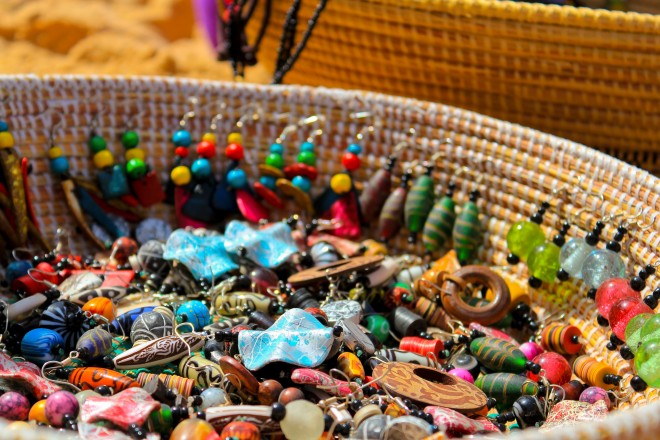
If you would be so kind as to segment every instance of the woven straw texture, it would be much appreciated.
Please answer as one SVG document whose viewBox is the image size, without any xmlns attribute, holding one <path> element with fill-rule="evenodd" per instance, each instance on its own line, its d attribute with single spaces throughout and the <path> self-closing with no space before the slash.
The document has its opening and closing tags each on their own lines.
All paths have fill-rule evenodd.
<svg viewBox="0 0 660 440">
<path fill-rule="evenodd" d="M 596 219 L 607 213 L 641 214 L 639 220 L 654 227 L 634 229 L 622 253 L 628 256 L 629 273 L 648 263 L 656 263 L 660 242 L 656 220 L 660 207 L 660 179 L 604 154 L 575 143 L 519 126 L 448 106 L 376 94 L 289 86 L 276 87 L 158 78 L 0 77 L 0 86 L 8 100 L 0 117 L 6 118 L 16 138 L 19 153 L 32 158 L 34 170 L 30 178 L 31 192 L 42 229 L 52 238 L 55 227 L 73 225 L 55 177 L 48 170 L 47 154 L 51 129 L 62 117 L 65 123 L 53 131 L 53 138 L 72 158 L 72 174 L 89 177 L 94 172 L 86 144 L 90 131 L 89 125 L 98 113 L 99 128 L 118 158 L 122 148 L 117 139 L 129 120 L 140 134 L 149 162 L 165 176 L 174 154 L 168 140 L 182 114 L 189 109 L 188 99 L 194 95 L 202 101 L 198 116 L 187 125 L 195 137 L 200 138 L 223 101 L 234 118 L 250 103 L 273 113 L 289 113 L 291 121 L 313 114 L 324 114 L 323 134 L 317 141 L 317 154 L 321 181 L 314 190 L 320 191 L 332 173 L 342 171 L 339 156 L 361 125 L 350 120 L 349 113 L 366 109 L 382 116 L 382 126 L 364 141 L 363 167 L 355 176 L 360 182 L 380 167 L 396 143 L 406 139 L 417 147 L 403 151 L 401 161 L 420 160 L 441 152 L 435 175 L 437 184 L 445 186 L 458 165 L 471 169 L 457 177 L 456 198 L 462 205 L 471 189 L 479 188 L 484 241 L 479 257 L 485 263 L 506 266 L 505 234 L 512 222 L 528 217 L 544 199 L 553 205 L 544 222 L 548 238 L 570 214 L 576 224 L 569 236 L 583 236 Z M 562 310 L 584 334 L 587 352 L 615 368 L 627 384 L 632 376 L 631 364 L 605 348 L 608 333 L 596 324 L 596 309 L 592 302 L 585 299 L 586 287 L 577 281 L 529 292 L 542 316 Z M 660 426 L 658 392 L 651 388 L 642 394 L 634 394 L 605 422 L 545 434 L 521 433 L 522 438 L 636 439 L 655 438 Z M 280 120 L 265 118 L 243 129 L 250 173 L 254 178 L 257 165 L 285 123 Z M 285 159 L 293 162 L 300 140 L 309 135 L 309 127 L 286 141 Z M 172 220 L 171 210 L 160 206 L 150 213 Z M 524 264 L 508 269 L 525 282 Z M 221 140 L 233 124 L 229 115 L 224 126 L 218 127 Z M 392 246 L 405 248 L 405 233 Z M 609 225 L 603 234 L 612 236 L 614 226 Z M 449 137 L 454 146 L 442 142 Z M 219 158 L 215 171 L 223 165 Z M 83 240 L 76 234 L 74 242 Z"/>
<path fill-rule="evenodd" d="M 648 128 L 660 125 L 657 109 L 660 102 L 660 16 L 490 0 L 334 0 L 329 2 L 302 56 L 286 78 L 287 83 L 361 89 L 446 103 L 528 126 L 589 145 L 654 172 L 660 172 L 660 132 Z M 273 67 L 289 1 L 274 1 L 270 25 L 260 53 L 261 61 Z M 303 1 L 297 33 L 302 33 L 317 1 Z"/>
</svg>

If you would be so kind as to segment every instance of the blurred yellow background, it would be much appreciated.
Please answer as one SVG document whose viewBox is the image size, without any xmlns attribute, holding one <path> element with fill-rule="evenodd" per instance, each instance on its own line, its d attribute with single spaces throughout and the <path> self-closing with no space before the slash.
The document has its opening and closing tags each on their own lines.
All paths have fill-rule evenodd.
<svg viewBox="0 0 660 440">
<path fill-rule="evenodd" d="M 224 80 L 232 80 L 231 69 L 227 63 L 217 62 L 213 51 L 195 25 L 191 0 L 0 0 L 0 73 L 33 73 L 40 74 L 55 73 L 145 75 L 171 75 Z M 257 66 L 247 71 L 246 80 L 253 82 L 268 82 L 272 74 Z"/>
</svg>

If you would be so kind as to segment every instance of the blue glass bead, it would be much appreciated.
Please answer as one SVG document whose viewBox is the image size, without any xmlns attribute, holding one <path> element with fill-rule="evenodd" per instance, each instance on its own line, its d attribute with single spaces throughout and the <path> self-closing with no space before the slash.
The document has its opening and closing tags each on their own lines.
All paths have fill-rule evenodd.
<svg viewBox="0 0 660 440">
<path fill-rule="evenodd" d="M 176 317 L 177 325 L 186 322 L 192 324 L 195 331 L 200 331 L 211 322 L 211 317 L 208 309 L 201 301 L 195 300 L 191 300 L 181 305 L 176 311 Z M 188 332 L 192 329 L 188 326 L 183 326 L 178 330 L 181 332 Z"/>
<path fill-rule="evenodd" d="M 272 176 L 261 176 L 259 182 L 263 185 L 268 188 L 272 190 L 275 190 L 276 184 L 276 178 Z"/>
<path fill-rule="evenodd" d="M 300 189 L 305 192 L 309 192 L 311 188 L 311 181 L 307 178 L 303 176 L 296 176 L 291 180 L 292 184 Z"/>
<path fill-rule="evenodd" d="M 573 238 L 562 246 L 559 259 L 561 268 L 568 273 L 571 277 L 578 278 L 582 278 L 582 267 L 585 259 L 594 249 L 594 247 L 586 243 L 583 238 Z"/>
<path fill-rule="evenodd" d="M 313 153 L 315 148 L 314 144 L 310 142 L 305 142 L 301 144 L 300 148 L 300 152 L 311 152 Z"/>
<path fill-rule="evenodd" d="M 618 253 L 607 249 L 598 249 L 592 251 L 585 259 L 582 266 L 582 274 L 584 282 L 591 288 L 598 288 L 606 280 L 612 278 L 623 278 L 625 275 L 625 265 L 622 259 Z"/>
<path fill-rule="evenodd" d="M 43 365 L 45 362 L 61 360 L 64 354 L 63 348 L 64 341 L 61 335 L 54 330 L 41 328 L 36 328 L 27 332 L 24 336 L 21 342 L 21 351 L 22 355 L 25 359 L 38 365 Z"/>
<path fill-rule="evenodd" d="M 269 151 L 273 154 L 277 154 L 282 155 L 284 152 L 284 148 L 282 144 L 277 143 L 273 143 L 270 147 Z"/>
<path fill-rule="evenodd" d="M 233 188 L 239 189 L 245 187 L 247 184 L 247 177 L 244 171 L 240 169 L 233 169 L 227 173 L 227 183 Z"/>
<path fill-rule="evenodd" d="M 5 275 L 6 281 L 10 284 L 16 279 L 22 276 L 27 275 L 29 269 L 33 267 L 30 261 L 26 260 L 17 260 L 19 261 L 14 261 L 8 264 Z"/>
<path fill-rule="evenodd" d="M 357 144 L 350 144 L 347 149 L 350 153 L 357 155 L 361 154 L 362 150 L 361 146 Z"/>
<path fill-rule="evenodd" d="M 193 175 L 197 178 L 202 178 L 202 179 L 210 177 L 212 173 L 211 165 L 208 159 L 203 158 L 199 158 L 194 161 L 191 166 L 191 171 Z"/>
<path fill-rule="evenodd" d="M 190 146 L 192 142 L 192 138 L 190 133 L 186 130 L 177 130 L 172 137 L 172 141 L 175 146 L 182 146 L 186 147 Z"/>
<path fill-rule="evenodd" d="M 50 168 L 53 173 L 57 175 L 61 175 L 67 173 L 69 170 L 69 162 L 67 158 L 63 156 L 50 160 Z"/>
<path fill-rule="evenodd" d="M 0 132 L 5 132 L 9 130 L 8 124 L 4 121 L 1 121 L 0 119 Z"/>
</svg>

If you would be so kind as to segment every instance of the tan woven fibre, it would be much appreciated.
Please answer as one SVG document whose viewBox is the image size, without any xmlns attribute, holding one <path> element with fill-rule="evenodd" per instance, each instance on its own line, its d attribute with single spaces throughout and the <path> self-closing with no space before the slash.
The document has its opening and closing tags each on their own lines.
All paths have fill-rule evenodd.
<svg viewBox="0 0 660 440">
<path fill-rule="evenodd" d="M 305 51 L 285 80 L 290 83 L 364 89 L 452 104 L 559 135 L 602 149 L 655 172 L 660 171 L 660 133 L 650 128 L 659 126 L 660 82 L 660 16 L 490 0 L 334 0 L 329 2 Z M 262 61 L 270 66 L 274 64 L 281 32 L 289 2 L 274 1 L 271 23 L 263 42 Z M 302 32 L 317 2 L 302 2 L 298 31 Z"/>
<path fill-rule="evenodd" d="M 395 144 L 406 139 L 415 147 L 404 150 L 396 174 L 411 160 L 423 161 L 440 152 L 434 176 L 438 185 L 445 186 L 460 165 L 470 170 L 458 177 L 456 196 L 459 206 L 466 201 L 469 190 L 479 189 L 482 195 L 479 202 L 484 230 L 484 246 L 478 254 L 482 261 L 500 266 L 524 282 L 527 276 L 524 265 L 507 267 L 505 234 L 512 223 L 531 214 L 542 200 L 550 200 L 552 207 L 543 225 L 550 238 L 565 219 L 581 212 L 568 236 L 583 236 L 600 216 L 620 212 L 630 216 L 642 212 L 637 219 L 651 228 L 635 228 L 625 246 L 629 274 L 646 264 L 658 261 L 660 238 L 657 228 L 660 205 L 660 181 L 648 173 L 584 146 L 523 127 L 448 106 L 376 94 L 292 86 L 270 87 L 177 79 L 147 78 L 0 77 L 0 86 L 10 100 L 0 113 L 0 118 L 6 118 L 15 136 L 19 153 L 32 158 L 34 169 L 29 182 L 42 229 L 52 238 L 56 226 L 75 224 L 63 202 L 57 179 L 49 172 L 46 153 L 50 145 L 50 130 L 60 119 L 64 122 L 53 131 L 53 138 L 72 159 L 71 170 L 78 177 L 92 177 L 94 172 L 86 144 L 91 121 L 98 115 L 99 129 L 117 158 L 122 156 L 118 137 L 131 119 L 131 127 L 139 132 L 149 161 L 165 179 L 174 154 L 169 139 L 183 113 L 191 108 L 187 102 L 192 95 L 200 98 L 203 109 L 187 124 L 195 139 L 199 139 L 224 101 L 230 112 L 220 125 L 219 140 L 228 134 L 246 104 L 256 104 L 271 113 L 289 113 L 290 121 L 317 113 L 326 116 L 323 135 L 316 140 L 320 180 L 314 190 L 320 192 L 332 173 L 341 171 L 340 153 L 363 124 L 350 120 L 349 113 L 367 109 L 381 116 L 383 125 L 364 141 L 363 167 L 356 175 L 356 181 L 363 181 L 382 165 Z M 588 353 L 613 366 L 628 384 L 632 374 L 631 364 L 615 352 L 606 351 L 607 331 L 596 324 L 596 306 L 585 298 L 587 288 L 578 282 L 569 282 L 530 292 L 541 316 L 563 310 L 568 320 L 582 330 Z M 606 422 L 543 434 L 525 431 L 517 436 L 524 438 L 571 439 L 651 439 L 660 427 L 658 391 L 651 389 L 625 400 Z M 269 145 L 285 124 L 264 118 L 243 131 L 248 159 L 246 167 L 252 178 Z M 287 164 L 294 160 L 300 140 L 307 137 L 311 129 L 303 129 L 285 143 Z M 160 206 L 147 213 L 173 221 L 171 208 Z M 390 246 L 410 250 L 403 231 Z M 81 245 L 82 236 L 74 235 L 77 250 L 92 249 Z M 603 235 L 610 238 L 616 225 L 608 225 Z M 224 164 L 219 157 L 213 167 L 218 173 Z M 451 138 L 453 147 L 444 142 Z"/>
</svg>

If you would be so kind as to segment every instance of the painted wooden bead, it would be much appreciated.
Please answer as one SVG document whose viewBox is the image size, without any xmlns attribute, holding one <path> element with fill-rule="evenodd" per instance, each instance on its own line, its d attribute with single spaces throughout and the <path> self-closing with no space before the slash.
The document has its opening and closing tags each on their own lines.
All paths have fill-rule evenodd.
<svg viewBox="0 0 660 440">
<path fill-rule="evenodd" d="M 236 421 L 228 424 L 224 427 L 220 435 L 221 440 L 259 440 L 261 437 L 259 428 L 252 423 L 240 421 Z"/>
<path fill-rule="evenodd" d="M 289 387 L 284 389 L 283 389 L 278 398 L 278 402 L 284 405 L 286 405 L 291 402 L 297 400 L 306 398 L 304 394 L 299 388 Z"/>
<path fill-rule="evenodd" d="M 474 383 L 480 389 L 488 396 L 496 399 L 499 407 L 506 408 L 510 406 L 516 399 L 523 395 L 536 395 L 538 391 L 538 385 L 523 376 L 509 373 L 493 373 L 480 376 Z"/>
<path fill-rule="evenodd" d="M 576 354 L 582 349 L 583 345 L 579 341 L 582 335 L 580 331 L 577 327 L 570 325 L 565 325 L 558 323 L 551 323 L 543 329 L 541 336 L 541 345 L 547 350 L 562 354 Z"/>
<path fill-rule="evenodd" d="M 411 187 L 404 206 L 405 223 L 412 236 L 422 231 L 424 224 L 433 205 L 434 191 L 434 185 L 433 180 L 429 175 L 433 169 L 428 166 L 427 173 L 417 178 Z"/>
<path fill-rule="evenodd" d="M 184 303 L 176 309 L 176 316 L 175 318 L 178 325 L 185 322 L 192 324 L 195 331 L 200 331 L 211 322 L 211 317 L 207 306 L 199 300 L 192 300 Z M 184 325 L 180 331 L 189 331 L 191 330 Z"/>
<path fill-rule="evenodd" d="M 79 404 L 74 394 L 67 391 L 57 391 L 49 396 L 46 400 L 45 409 L 45 414 L 51 425 L 58 427 L 62 427 L 64 423 L 64 417 L 68 415 L 73 417 L 74 419 L 78 416 L 79 408 Z"/>
<path fill-rule="evenodd" d="M 115 371 L 103 368 L 93 367 L 87 367 L 83 368 L 75 368 L 69 375 L 68 381 L 82 390 L 93 390 L 100 386 L 106 386 L 118 392 L 128 388 L 141 386 L 138 382 L 125 375 Z"/>
<path fill-rule="evenodd" d="M 0 417 L 10 420 L 22 421 L 27 420 L 30 410 L 30 404 L 27 398 L 20 393 L 9 391 L 0 396 Z"/>
<path fill-rule="evenodd" d="M 171 335 L 173 331 L 173 314 L 171 310 L 160 307 L 151 311 L 138 316 L 133 323 L 131 327 L 130 336 L 134 346 L 163 337 Z"/>
<path fill-rule="evenodd" d="M 452 232 L 452 236 L 457 256 L 459 261 L 465 262 L 471 259 L 474 255 L 482 239 L 481 238 L 482 233 L 481 226 L 479 219 L 479 212 L 476 203 L 472 201 L 469 201 L 464 204 L 462 209 L 456 218 Z"/>
<path fill-rule="evenodd" d="M 573 368 L 575 375 L 588 384 L 608 390 L 614 388 L 614 385 L 605 383 L 605 375 L 616 375 L 617 373 L 613 368 L 606 364 L 586 355 L 584 355 L 574 359 Z"/>
<path fill-rule="evenodd" d="M 224 376 L 220 366 L 216 363 L 206 359 L 202 356 L 198 355 L 188 356 L 181 359 L 178 368 L 179 374 L 184 377 L 194 380 L 197 385 L 203 388 L 208 388 L 212 386 L 217 386 L 221 383 Z"/>
<path fill-rule="evenodd" d="M 439 250 L 448 242 L 451 237 L 453 226 L 456 219 L 455 203 L 451 196 L 445 196 L 436 202 L 429 214 L 423 229 L 423 244 L 426 250 L 433 252 Z"/>
<path fill-rule="evenodd" d="M 76 350 L 79 354 L 80 358 L 84 360 L 90 360 L 108 354 L 112 349 L 112 335 L 104 329 L 99 327 L 89 330 L 83 334 L 76 344 Z"/>
<path fill-rule="evenodd" d="M 470 350 L 475 357 L 485 366 L 493 371 L 502 372 L 507 372 L 519 374 L 525 372 L 527 359 L 524 354 L 513 344 L 507 341 L 500 339 L 488 337 L 475 338 L 470 345 Z"/>
<path fill-rule="evenodd" d="M 385 202 L 379 217 L 378 225 L 376 235 L 380 240 L 384 241 L 388 240 L 398 233 L 403 223 L 404 206 L 408 191 L 407 184 L 410 176 L 407 172 L 402 178 L 402 182 L 400 187 L 395 189 L 388 197 Z"/>
<path fill-rule="evenodd" d="M 279 396 L 283 390 L 283 386 L 277 381 L 272 379 L 267 379 L 259 384 L 258 396 L 258 400 L 260 404 L 265 405 L 270 405 L 278 401 Z"/>
</svg>

